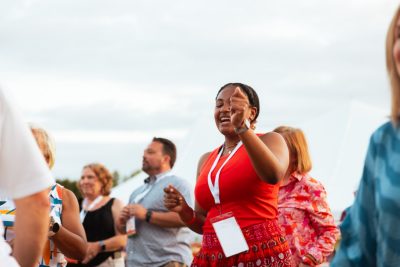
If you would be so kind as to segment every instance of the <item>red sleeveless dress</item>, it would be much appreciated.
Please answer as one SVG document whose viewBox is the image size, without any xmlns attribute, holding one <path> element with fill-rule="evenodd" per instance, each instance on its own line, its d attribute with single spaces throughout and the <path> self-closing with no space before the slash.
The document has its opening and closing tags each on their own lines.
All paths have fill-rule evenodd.
<svg viewBox="0 0 400 267">
<path fill-rule="evenodd" d="M 243 145 L 239 149 L 221 170 L 219 183 L 220 191 L 220 204 L 216 205 L 208 185 L 208 174 L 221 148 L 214 149 L 204 164 L 195 187 L 195 196 L 198 204 L 208 212 L 203 228 L 203 236 L 202 247 L 199 253 L 194 259 L 191 267 L 208 266 L 239 266 L 266 266 L 271 267 L 292 266 L 291 253 L 287 242 L 277 223 L 277 203 L 279 184 L 273 185 L 263 182 L 256 173 Z M 219 243 L 210 220 L 218 215 L 232 211 L 242 231 L 249 247 L 248 251 L 226 258 Z M 211 175 L 212 180 L 214 184 L 216 174 L 228 156 L 221 157 Z"/>
</svg>

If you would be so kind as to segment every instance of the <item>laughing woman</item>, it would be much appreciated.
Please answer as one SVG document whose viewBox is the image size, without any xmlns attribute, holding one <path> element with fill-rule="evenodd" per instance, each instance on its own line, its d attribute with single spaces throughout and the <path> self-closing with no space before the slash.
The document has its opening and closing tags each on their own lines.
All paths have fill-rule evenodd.
<svg viewBox="0 0 400 267">
<path fill-rule="evenodd" d="M 266 134 L 256 134 L 253 129 L 260 110 L 258 95 L 250 86 L 239 83 L 230 83 L 225 85 L 218 91 L 215 102 L 214 117 L 217 128 L 224 137 L 224 143 L 212 151 L 205 154 L 200 158 L 195 191 L 196 202 L 194 210 L 188 205 L 180 193 L 174 188 L 170 186 L 165 189 L 165 206 L 171 210 L 177 212 L 188 227 L 194 231 L 203 235 L 202 247 L 191 266 L 292 266 L 289 246 L 282 233 L 277 222 L 277 199 L 279 187 L 279 181 L 284 177 L 288 164 L 288 150 L 284 140 L 279 134 L 271 132 Z"/>
</svg>

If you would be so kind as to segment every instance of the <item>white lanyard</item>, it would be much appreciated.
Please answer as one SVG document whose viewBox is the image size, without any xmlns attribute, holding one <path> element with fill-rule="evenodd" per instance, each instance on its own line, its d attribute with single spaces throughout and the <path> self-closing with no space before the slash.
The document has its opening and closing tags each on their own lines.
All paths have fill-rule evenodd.
<svg viewBox="0 0 400 267">
<path fill-rule="evenodd" d="M 80 213 L 81 224 L 82 222 L 83 224 L 84 218 L 85 218 L 88 211 L 89 211 L 97 205 L 103 198 L 103 197 L 104 196 L 100 195 L 87 207 L 87 201 L 86 197 L 83 201 L 82 205 L 82 209 Z"/>
<path fill-rule="evenodd" d="M 134 203 L 139 203 L 151 190 L 153 186 L 154 185 L 162 179 L 168 176 L 172 176 L 170 175 L 170 171 L 169 171 L 160 175 L 156 175 L 156 179 L 153 184 L 148 183 L 146 189 L 135 197 L 134 199 Z"/>
<path fill-rule="evenodd" d="M 220 204 L 220 196 L 219 183 L 220 173 L 222 169 L 233 156 L 241 146 L 242 142 L 240 141 L 229 155 L 216 174 L 214 185 L 212 184 L 211 175 L 217 164 L 222 154 L 224 149 L 221 149 L 210 170 L 208 176 L 208 185 L 211 192 L 213 196 L 215 203 L 216 204 Z"/>
</svg>

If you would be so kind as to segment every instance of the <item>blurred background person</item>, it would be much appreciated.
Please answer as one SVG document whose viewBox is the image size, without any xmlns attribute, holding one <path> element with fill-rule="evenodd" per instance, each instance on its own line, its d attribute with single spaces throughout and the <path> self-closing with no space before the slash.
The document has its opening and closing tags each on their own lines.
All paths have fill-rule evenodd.
<svg viewBox="0 0 400 267">
<path fill-rule="evenodd" d="M 55 267 L 66 266 L 67 262 L 64 256 L 82 261 L 86 253 L 86 238 L 84 230 L 79 219 L 79 206 L 75 195 L 69 190 L 58 184 L 54 184 L 49 192 L 50 208 L 50 224 L 48 236 L 42 256 L 42 257 L 36 266 L 45 267 Z M 31 131 L 44 158 L 50 169 L 53 167 L 55 160 L 55 146 L 54 142 L 47 132 L 42 128 L 31 125 Z M 13 224 L 13 217 L 8 215 L 5 227 L 5 236 L 7 241 L 12 245 L 14 241 L 14 228 L 9 226 Z M 18 214 L 19 210 L 12 208 L 13 204 L 9 202 L 9 208 L 14 211 L 12 213 Z"/>
<path fill-rule="evenodd" d="M 177 213 L 167 210 L 163 201 L 163 189 L 171 184 L 178 188 L 187 201 L 191 202 L 190 186 L 185 180 L 173 174 L 172 169 L 175 163 L 177 155 L 177 150 L 175 144 L 166 138 L 154 137 L 151 143 L 148 145 L 143 154 L 142 170 L 150 176 L 144 180 L 144 184 L 132 192 L 129 200 L 129 204 L 124 208 L 120 215 L 119 224 L 120 231 L 126 232 L 127 221 L 131 219 L 135 222 L 137 233 L 133 235 L 129 235 L 127 249 L 127 263 L 128 267 L 142 266 L 173 267 L 183 267 L 189 265 L 192 259 L 190 247 L 189 243 L 190 239 L 190 231 L 182 221 Z"/>
<path fill-rule="evenodd" d="M 289 166 L 285 176 L 280 185 L 278 201 L 279 223 L 286 236 L 289 243 L 296 266 L 317 266 L 323 263 L 327 262 L 329 256 L 333 253 L 335 245 L 340 235 L 327 201 L 326 191 L 320 182 L 312 178 L 309 174 L 312 168 L 312 164 L 305 135 L 301 129 L 284 126 L 281 126 L 273 130 L 283 136 L 289 149 Z"/>
<path fill-rule="evenodd" d="M 252 87 L 239 83 L 229 83 L 220 88 L 215 99 L 214 117 L 217 128 L 224 137 L 224 143 L 212 151 L 204 154 L 199 160 L 195 193 L 196 201 L 194 211 L 187 203 L 178 190 L 172 186 L 165 188 L 165 198 L 164 202 L 167 208 L 178 213 L 187 226 L 197 233 L 203 234 L 202 247 L 199 253 L 193 261 L 192 266 L 293 266 L 289 246 L 277 221 L 277 202 L 279 186 L 279 181 L 284 177 L 289 161 L 289 154 L 284 139 L 277 133 L 256 134 L 254 130 L 256 121 L 260 111 L 258 95 Z"/>
<path fill-rule="evenodd" d="M 400 266 L 400 219 L 399 215 L 400 207 L 400 131 L 399 127 L 400 119 L 400 7 L 398 7 L 389 27 L 386 40 L 386 64 L 391 87 L 391 121 L 386 123 L 377 129 L 372 135 L 366 157 L 363 172 L 354 202 L 340 226 L 342 238 L 339 248 L 331 264 L 334 267 L 396 267 Z"/>
<path fill-rule="evenodd" d="M 48 188 L 54 184 L 54 180 L 26 124 L 4 95 L 3 91 L 0 87 L 0 195 L 14 200 L 15 206 L 19 211 L 15 218 L 14 228 L 16 235 L 13 245 L 13 252 L 3 238 L 3 225 L 0 219 L 0 265 L 10 267 L 22 266 L 23 267 L 31 267 L 36 266 L 43 249 L 48 234 L 49 224 L 49 207 Z M 1 210 L 5 201 L 0 201 L 0 208 Z"/>
<path fill-rule="evenodd" d="M 104 165 L 97 163 L 92 163 L 83 167 L 81 177 L 78 183 L 78 187 L 83 197 L 81 212 L 81 220 L 86 233 L 88 243 L 86 257 L 82 262 L 76 263 L 71 263 L 67 266 L 86 266 L 117 267 L 124 266 L 124 259 L 121 251 L 126 247 L 126 235 L 120 233 L 116 227 L 115 223 L 123 207 L 123 203 L 118 199 L 109 197 L 113 182 L 113 176 Z"/>
</svg>

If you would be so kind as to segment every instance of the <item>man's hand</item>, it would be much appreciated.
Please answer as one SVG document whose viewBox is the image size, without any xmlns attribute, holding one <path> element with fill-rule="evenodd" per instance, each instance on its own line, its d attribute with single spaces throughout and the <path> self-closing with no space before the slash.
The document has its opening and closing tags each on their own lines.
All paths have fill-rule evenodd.
<svg viewBox="0 0 400 267">
<path fill-rule="evenodd" d="M 138 219 L 141 220 L 145 220 L 147 209 L 142 206 L 143 205 L 137 204 L 130 204 L 126 206 L 121 213 L 121 216 L 125 209 L 125 214 L 129 215 L 128 216 L 128 219 L 133 216 Z M 126 220 L 125 223 L 126 225 Z"/>
</svg>

